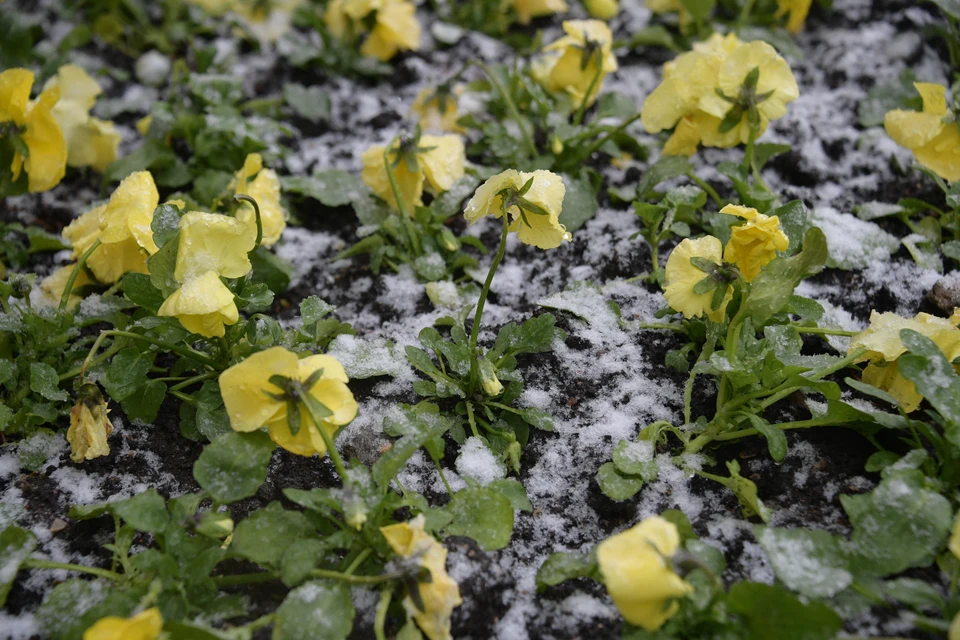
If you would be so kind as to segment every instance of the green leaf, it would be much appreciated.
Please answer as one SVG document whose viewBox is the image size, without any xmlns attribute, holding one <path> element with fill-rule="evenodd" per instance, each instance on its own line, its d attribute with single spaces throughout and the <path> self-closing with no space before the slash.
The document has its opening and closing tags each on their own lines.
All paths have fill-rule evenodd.
<svg viewBox="0 0 960 640">
<path fill-rule="evenodd" d="M 174 276 L 179 242 L 179 231 L 171 238 L 158 251 L 147 259 L 147 268 L 150 274 L 150 280 L 153 286 L 160 291 L 163 297 L 167 297 L 179 288 L 180 284 Z"/>
<path fill-rule="evenodd" d="M 317 172 L 310 176 L 286 176 L 281 178 L 281 182 L 284 193 L 297 194 L 317 200 L 322 204 L 329 207 L 341 207 L 369 197 L 369 190 L 359 177 L 349 172 L 338 169 L 330 169 Z"/>
<path fill-rule="evenodd" d="M 298 543 L 301 538 L 315 538 L 315 530 L 302 512 L 284 510 L 279 502 L 275 501 L 256 511 L 237 525 L 231 547 L 231 554 L 271 567 L 279 567 L 282 555 L 288 547 Z"/>
<path fill-rule="evenodd" d="M 196 429 L 209 440 L 213 440 L 232 431 L 228 416 L 225 410 L 218 383 L 214 381 L 206 381 L 194 396 L 197 402 L 196 407 Z"/>
<path fill-rule="evenodd" d="M 121 350 L 111 361 L 104 382 L 104 387 L 112 398 L 117 401 L 121 401 L 132 395 L 136 390 L 147 384 L 147 375 L 153 363 L 153 354 L 141 353 L 137 347 L 128 347 Z"/>
<path fill-rule="evenodd" d="M 222 435 L 206 446 L 194 465 L 193 472 L 198 484 L 220 503 L 230 503 L 254 495 L 267 477 L 267 467 L 275 447 L 274 442 L 263 432 L 242 433 L 229 432 Z"/>
<path fill-rule="evenodd" d="M 267 310 L 273 302 L 274 298 L 274 294 L 266 284 L 262 283 L 245 283 L 241 291 L 236 296 L 238 304 L 238 308 L 244 310 L 249 313 Z"/>
<path fill-rule="evenodd" d="M 606 496 L 614 500 L 620 501 L 628 499 L 635 495 L 640 489 L 644 482 L 640 476 L 632 476 L 621 473 L 613 462 L 607 462 L 601 466 L 596 475 L 596 479 L 601 490 Z"/>
<path fill-rule="evenodd" d="M 163 246 L 172 239 L 176 238 L 179 231 L 179 223 L 181 215 L 179 208 L 174 205 L 165 203 L 158 206 L 154 211 L 151 226 L 154 241 L 158 248 Z"/>
<path fill-rule="evenodd" d="M 899 373 L 908 380 L 914 383 L 917 391 L 933 405 L 945 420 L 945 436 L 953 445 L 960 446 L 960 377 L 937 344 L 930 339 L 913 330 L 905 329 L 900 332 L 901 340 L 910 353 L 902 355 L 897 361 Z"/>
<path fill-rule="evenodd" d="M 439 406 L 423 402 L 412 407 L 403 407 L 400 416 L 394 419 L 384 419 L 384 429 L 389 433 L 403 436 L 392 443 L 391 448 L 378 458 L 371 469 L 373 478 L 382 491 L 387 491 L 390 483 L 399 471 L 404 468 L 408 460 L 419 448 L 440 437 L 453 426 L 454 420 L 439 412 Z"/>
<path fill-rule="evenodd" d="M 774 461 L 778 463 L 783 461 L 786 455 L 788 447 L 786 436 L 783 430 L 774 424 L 771 424 L 759 416 L 752 414 L 748 414 L 748 418 L 751 424 L 757 431 L 760 435 L 766 439 L 769 452 Z"/>
<path fill-rule="evenodd" d="M 662 182 L 669 179 L 685 175 L 694 168 L 687 158 L 680 156 L 662 156 L 657 162 L 647 168 L 642 177 L 637 189 L 638 200 L 647 200 L 654 189 Z"/>
<path fill-rule="evenodd" d="M 748 518 L 755 515 L 761 518 L 764 522 L 768 522 L 772 514 L 771 510 L 759 499 L 756 484 L 752 481 L 740 475 L 740 466 L 738 460 L 727 461 L 726 465 L 731 475 L 727 478 L 704 472 L 698 472 L 698 474 L 720 483 L 732 491 L 737 498 L 744 512 L 744 516 Z"/>
<path fill-rule="evenodd" d="M 627 440 L 620 440 L 613 449 L 612 456 L 612 461 L 618 471 L 623 474 L 639 476 L 645 482 L 652 482 L 658 477 L 658 467 L 654 458 L 655 451 L 653 442 L 646 440 L 633 441 Z"/>
<path fill-rule="evenodd" d="M 532 511 L 532 506 L 528 498 L 525 488 L 522 483 L 513 478 L 505 478 L 489 483 L 487 486 L 499 491 L 509 499 L 513 509 L 528 512 Z"/>
<path fill-rule="evenodd" d="M 311 570 L 315 568 L 318 562 L 322 558 L 328 547 L 320 540 L 307 539 L 299 541 L 285 550 L 281 558 L 281 580 L 288 587 L 298 586 L 309 578 Z"/>
<path fill-rule="evenodd" d="M 122 284 L 122 289 L 127 298 L 139 306 L 144 308 L 154 313 L 158 311 L 164 300 L 164 296 L 152 283 L 150 276 L 146 274 L 130 272 L 123 277 Z"/>
<path fill-rule="evenodd" d="M 167 391 L 166 383 L 156 380 L 151 380 L 121 401 L 122 408 L 130 420 L 138 420 L 151 425 L 156 418 Z"/>
<path fill-rule="evenodd" d="M 592 218 L 596 215 L 598 208 L 596 197 L 592 184 L 586 176 L 576 177 L 564 174 L 562 178 L 566 188 L 562 210 L 558 221 L 565 226 L 568 232 L 574 232 L 582 227 Z"/>
<path fill-rule="evenodd" d="M 30 365 L 30 388 L 34 392 L 49 400 L 56 401 L 65 401 L 69 399 L 69 394 L 65 391 L 59 389 L 59 377 L 56 370 L 51 366 L 41 362 L 32 362 Z"/>
<path fill-rule="evenodd" d="M 2 558 L 2 564 L 0 572 L 0 607 L 4 606 L 20 567 L 37 546 L 38 540 L 33 533 L 14 526 L 9 526 L 0 533 L 0 558 Z"/>
<path fill-rule="evenodd" d="M 312 581 L 298 587 L 290 592 L 276 611 L 272 640 L 344 640 L 351 634 L 355 612 L 350 592 L 346 585 L 330 581 Z"/>
<path fill-rule="evenodd" d="M 147 138 L 139 149 L 115 160 L 107 167 L 103 175 L 104 183 L 118 182 L 132 173 L 143 170 L 166 169 L 174 165 L 178 161 L 174 151 L 161 140 Z"/>
<path fill-rule="evenodd" d="M 728 593 L 727 602 L 733 612 L 743 617 L 750 640 L 833 640 L 842 625 L 842 620 L 833 609 L 819 602 L 803 603 L 781 587 L 747 582 L 733 584 Z"/>
<path fill-rule="evenodd" d="M 534 427 L 543 431 L 554 431 L 553 418 L 551 414 L 543 410 L 535 408 L 524 408 L 520 416 L 524 421 Z"/>
<path fill-rule="evenodd" d="M 636 101 L 620 92 L 614 91 L 603 92 L 598 99 L 596 112 L 594 116 L 594 122 L 610 117 L 624 119 L 629 118 L 637 113 L 637 106 Z"/>
<path fill-rule="evenodd" d="M 265 283 L 276 295 L 285 292 L 288 288 L 294 272 L 292 264 L 276 255 L 261 245 L 249 256 L 253 267 L 252 278 L 253 283 Z"/>
<path fill-rule="evenodd" d="M 314 122 L 328 121 L 331 116 L 331 102 L 327 93 L 317 86 L 307 87 L 294 83 L 286 83 L 283 87 L 283 96 L 289 106 L 300 116 Z"/>
<path fill-rule="evenodd" d="M 313 324 L 335 311 L 336 307 L 326 302 L 317 296 L 309 296 L 300 302 L 299 309 L 302 321 L 305 326 Z"/>
<path fill-rule="evenodd" d="M 153 487 L 144 492 L 128 499 L 110 503 L 110 509 L 135 529 L 152 533 L 161 533 L 167 526 L 170 520 L 164 499 L 157 492 Z"/>
<path fill-rule="evenodd" d="M 56 640 L 81 640 L 85 630 L 101 618 L 112 616 L 126 618 L 132 613 L 146 593 L 146 587 L 131 586 L 124 588 L 115 588 L 101 580 L 94 580 L 74 578 L 65 581 L 55 586 L 47 595 L 36 614 L 36 618 L 39 628 L 39 636 Z"/>
<path fill-rule="evenodd" d="M 599 572 L 595 554 L 591 553 L 569 552 L 554 552 L 546 559 L 537 572 L 536 579 L 537 591 L 543 591 L 548 587 L 557 585 L 567 580 L 583 577 L 598 577 Z"/>
<path fill-rule="evenodd" d="M 822 530 L 796 529 L 787 529 L 758 526 L 756 530 L 757 540 L 766 552 L 777 579 L 793 591 L 810 598 L 823 598 L 832 597 L 846 588 L 853 582 L 853 576 L 849 569 L 845 549 L 845 540 Z"/>
<path fill-rule="evenodd" d="M 445 510 L 453 516 L 452 522 L 445 529 L 445 535 L 462 535 L 472 538 L 486 551 L 502 549 L 508 545 L 512 535 L 514 523 L 514 509 L 509 498 L 493 487 L 472 487 L 455 492 Z"/>
<path fill-rule="evenodd" d="M 926 488 L 924 474 L 918 470 L 909 469 L 890 473 L 871 493 L 858 495 L 841 495 L 840 499 L 853 527 L 848 551 L 852 554 L 851 566 L 855 572 L 881 576 L 899 573 L 909 568 L 926 566 L 932 562 L 947 540 L 953 520 L 953 512 L 949 501 L 934 490 Z"/>
<path fill-rule="evenodd" d="M 681 0 L 682 6 L 688 11 L 695 22 L 703 22 L 711 16 L 716 4 L 716 0 Z"/>
<path fill-rule="evenodd" d="M 862 127 L 871 127 L 883 125 L 886 113 L 892 110 L 906 108 L 915 102 L 919 103 L 920 99 L 914 86 L 916 75 L 911 69 L 905 69 L 900 75 L 896 82 L 876 86 L 869 91 L 867 97 L 859 102 L 858 109 L 858 118 Z M 959 0 L 931 0 L 932 2 L 957 4 Z M 914 104 L 919 108 L 923 104 Z"/>
</svg>

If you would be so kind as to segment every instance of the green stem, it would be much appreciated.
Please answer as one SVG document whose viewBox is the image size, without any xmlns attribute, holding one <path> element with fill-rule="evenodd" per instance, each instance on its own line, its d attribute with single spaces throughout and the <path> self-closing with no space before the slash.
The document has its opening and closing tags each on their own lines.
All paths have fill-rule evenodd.
<svg viewBox="0 0 960 640">
<path fill-rule="evenodd" d="M 454 493 L 446 478 L 441 465 L 439 461 L 433 458 L 433 461 L 444 486 L 449 496 L 452 498 Z"/>
<path fill-rule="evenodd" d="M 867 352 L 866 347 L 861 347 L 849 354 L 844 358 L 822 369 L 810 373 L 806 377 L 811 380 L 817 380 L 843 369 L 859 360 L 861 356 Z"/>
<path fill-rule="evenodd" d="M 505 254 L 508 232 L 509 222 L 505 201 L 502 207 L 502 228 L 501 237 L 497 252 L 493 259 L 477 303 L 469 344 L 470 352 L 473 359 L 472 368 L 476 367 L 476 349 L 484 306 L 494 277 L 497 269 Z"/>
<path fill-rule="evenodd" d="M 315 400 L 307 389 L 303 389 L 301 394 L 302 404 L 309 414 L 314 426 L 321 436 L 326 446 L 328 454 L 343 484 L 346 485 L 351 484 L 346 468 L 340 455 L 334 444 L 333 439 L 327 432 L 323 425 L 322 420 L 318 418 L 314 410 L 313 403 Z M 300 428 L 308 428 L 304 426 Z"/>
<path fill-rule="evenodd" d="M 472 403 L 470 401 L 466 401 L 466 406 L 468 418 L 468 422 L 474 437 L 479 437 L 479 433 L 476 424 L 476 420 L 474 414 Z"/>
<path fill-rule="evenodd" d="M 381 593 L 380 599 L 376 610 L 375 625 L 374 629 L 376 640 L 386 640 L 385 625 L 387 615 L 392 598 L 393 589 L 384 589 Z"/>
<path fill-rule="evenodd" d="M 477 61 L 471 61 L 469 64 L 482 70 L 503 99 L 511 115 L 517 124 L 531 158 L 538 156 L 537 148 L 530 133 L 526 127 L 527 123 L 521 115 L 516 105 L 499 80 L 490 68 L 484 63 Z"/>
<path fill-rule="evenodd" d="M 706 341 L 698 357 L 697 361 L 691 369 L 684 390 L 684 424 L 687 425 L 691 424 L 692 410 L 692 394 L 696 377 L 697 364 L 710 358 L 714 352 L 717 336 L 717 330 L 711 327 L 708 332 Z"/>
<path fill-rule="evenodd" d="M 736 23 L 738 29 L 741 29 L 746 23 L 752 10 L 755 0 L 746 0 L 744 5 L 741 10 Z"/>
<path fill-rule="evenodd" d="M 400 578 L 404 574 L 398 573 L 390 573 L 377 576 L 362 575 L 358 576 L 330 570 L 318 569 L 312 569 L 309 574 L 313 578 L 331 579 L 351 584 L 365 585 L 378 584 Z M 222 576 L 214 576 L 213 579 L 218 587 L 235 586 L 275 581 L 280 579 L 280 572 L 261 572 L 257 573 L 228 575 Z"/>
<path fill-rule="evenodd" d="M 72 271 L 64 288 L 59 304 L 59 310 L 62 311 L 66 309 L 70 295 L 81 270 L 83 269 L 86 262 L 92 254 L 101 244 L 101 240 L 98 238 L 82 255 Z"/>
<path fill-rule="evenodd" d="M 20 565 L 24 568 L 41 569 L 58 569 L 86 573 L 114 581 L 124 581 L 124 575 L 105 569 L 74 564 L 56 562 L 32 558 L 28 558 Z"/>
<path fill-rule="evenodd" d="M 254 248 L 250 251 L 254 251 L 261 245 L 263 238 L 263 227 L 260 209 L 258 204 L 254 198 L 245 194 L 239 194 L 234 196 L 236 200 L 248 202 L 253 206 L 255 213 L 255 217 L 257 232 Z"/>
<path fill-rule="evenodd" d="M 593 56 L 597 65 L 597 70 L 594 75 L 574 118 L 573 124 L 578 125 L 581 123 L 586 111 L 592 93 L 603 74 L 602 54 L 599 50 L 595 50 L 596 52 Z"/>
<path fill-rule="evenodd" d="M 831 426 L 837 424 L 835 419 L 818 418 L 807 420 L 784 423 L 773 425 L 782 430 L 787 430 L 809 428 L 824 426 Z M 750 436 L 755 435 L 759 432 L 753 428 L 740 430 L 716 435 L 711 439 L 714 441 L 728 441 Z"/>
<path fill-rule="evenodd" d="M 860 332 L 837 329 L 832 329 L 816 327 L 806 327 L 795 324 L 788 325 L 795 329 L 800 333 L 819 335 L 843 336 L 850 337 L 857 335 Z"/>
<path fill-rule="evenodd" d="M 580 154 L 581 161 L 584 160 L 601 147 L 609 140 L 618 134 L 623 132 L 629 125 L 641 118 L 641 113 L 638 113 L 629 118 L 615 128 L 611 130 L 604 136 L 593 142 L 587 149 L 585 153 Z"/>
<path fill-rule="evenodd" d="M 391 161 L 389 155 L 395 145 L 399 141 L 400 135 L 398 132 L 388 143 L 385 147 L 382 155 L 385 169 L 392 192 L 396 201 L 397 208 L 400 214 L 405 218 L 410 217 L 407 211 L 399 190 L 399 187 L 394 174 Z"/>
<path fill-rule="evenodd" d="M 197 404 L 197 400 L 195 398 L 180 391 L 174 390 L 168 390 L 168 393 L 172 396 L 188 404 L 195 405 Z"/>
<path fill-rule="evenodd" d="M 702 179 L 692 170 L 687 173 L 687 177 L 691 179 L 696 184 L 704 191 L 708 194 L 718 207 L 722 207 L 725 203 L 721 199 L 719 195 L 715 189 Z"/>
<path fill-rule="evenodd" d="M 90 366 L 95 366 L 108 359 L 117 353 L 122 349 L 122 345 L 114 344 L 105 352 L 98 357 L 91 359 L 89 352 L 81 367 L 77 367 L 62 375 L 58 378 L 61 382 L 68 379 L 84 374 Z M 99 344 L 95 343 L 95 347 L 99 348 Z"/>
<path fill-rule="evenodd" d="M 346 569 L 344 572 L 347 575 L 352 575 L 372 553 L 372 548 L 368 547 L 361 551 Z"/>
<path fill-rule="evenodd" d="M 170 390 L 173 391 L 181 389 L 206 380 L 217 378 L 220 374 L 217 372 L 209 372 L 189 378 L 171 387 Z"/>
<path fill-rule="evenodd" d="M 750 126 L 749 138 L 745 149 L 742 169 L 744 174 L 747 175 L 753 173 L 753 162 L 755 143 L 758 133 L 756 127 Z M 748 0 L 748 4 L 752 4 L 752 0 Z"/>
<path fill-rule="evenodd" d="M 197 361 L 213 369 L 220 369 L 222 365 L 212 358 L 204 354 L 189 347 L 176 345 L 166 341 L 160 340 L 143 335 L 131 332 L 118 330 L 106 330 L 101 332 L 101 336 L 106 335 L 118 337 L 122 337 L 142 341 L 163 348 L 180 355 Z"/>
<path fill-rule="evenodd" d="M 640 323 L 631 325 L 634 328 L 642 330 L 665 330 L 680 333 L 686 333 L 686 329 L 680 325 L 661 323 Z"/>
</svg>

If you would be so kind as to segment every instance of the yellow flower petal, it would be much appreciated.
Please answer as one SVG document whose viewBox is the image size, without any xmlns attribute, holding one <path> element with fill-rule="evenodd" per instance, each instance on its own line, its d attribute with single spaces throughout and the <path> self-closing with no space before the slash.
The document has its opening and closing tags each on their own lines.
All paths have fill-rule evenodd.
<svg viewBox="0 0 960 640">
<path fill-rule="evenodd" d="M 130 618 L 107 617 L 101 619 L 85 631 L 83 640 L 156 640 L 162 631 L 163 620 L 158 608 L 154 607 Z"/>
<path fill-rule="evenodd" d="M 459 117 L 458 104 L 458 95 L 463 92 L 460 86 L 450 93 L 444 103 L 444 108 L 442 112 L 440 101 L 433 90 L 424 88 L 420 91 L 411 107 L 411 113 L 416 115 L 421 129 L 425 131 L 462 133 L 464 129 L 456 123 Z"/>
<path fill-rule="evenodd" d="M 718 265 L 722 262 L 721 256 L 723 248 L 720 240 L 712 236 L 706 236 L 698 239 L 684 239 L 673 250 L 668 258 L 665 269 L 665 278 L 664 295 L 670 307 L 681 313 L 687 318 L 693 318 L 705 315 L 714 322 L 722 322 L 726 307 L 732 297 L 732 287 L 729 291 L 717 310 L 712 310 L 713 291 L 701 294 L 694 293 L 694 286 L 708 275 L 689 262 L 692 257 L 704 258 Z"/>
<path fill-rule="evenodd" d="M 123 242 L 132 239 L 150 255 L 159 250 L 153 240 L 151 225 L 154 211 L 159 203 L 159 195 L 152 175 L 147 171 L 140 171 L 127 176 L 114 191 L 106 208 L 101 214 L 101 241 L 106 244 Z"/>
<path fill-rule="evenodd" d="M 777 0 L 778 4 L 778 9 L 775 15 L 778 18 L 787 15 L 786 29 L 794 34 L 799 33 L 802 29 L 812 4 L 812 0 Z"/>
<path fill-rule="evenodd" d="M 247 274 L 252 267 L 247 255 L 254 248 L 255 234 L 251 236 L 247 225 L 234 218 L 225 215 L 200 212 L 188 212 L 181 219 L 179 224 L 180 234 L 176 264 L 174 274 L 177 281 L 183 283 L 209 271 L 213 271 L 226 278 L 238 278 Z"/>
<path fill-rule="evenodd" d="M 946 99 L 946 88 L 941 85 L 933 83 L 914 83 L 914 86 L 921 96 L 923 103 L 922 112 L 940 116 L 944 116 L 948 114 Z"/>
<path fill-rule="evenodd" d="M 44 90 L 54 87 L 60 87 L 60 100 L 71 105 L 71 108 L 77 108 L 87 113 L 91 110 L 95 103 L 97 96 L 102 93 L 101 87 L 82 67 L 72 64 L 67 64 L 60 67 L 57 74 L 49 79 L 44 86 Z"/>
<path fill-rule="evenodd" d="M 565 0 L 511 0 L 512 7 L 517 16 L 518 23 L 525 25 L 528 24 L 535 18 L 560 13 L 564 13 L 568 11 L 569 7 Z"/>
<path fill-rule="evenodd" d="M 960 125 L 956 123 L 950 123 L 943 127 L 941 133 L 928 143 L 914 150 L 915 156 L 920 163 L 944 179 L 950 182 L 960 182 Z"/>
<path fill-rule="evenodd" d="M 21 161 L 28 175 L 28 187 L 30 192 L 40 192 L 48 190 L 57 185 L 65 174 L 67 158 L 67 148 L 63 134 L 51 111 L 59 98 L 59 89 L 55 87 L 44 91 L 28 109 L 25 119 L 26 130 L 21 137 L 29 151 L 29 156 Z"/>
<path fill-rule="evenodd" d="M 281 412 L 285 412 L 285 405 L 265 393 L 282 393 L 281 389 L 269 382 L 270 378 L 275 375 L 294 378 L 298 375 L 298 358 L 295 354 L 282 347 L 273 347 L 253 354 L 241 362 L 225 370 L 219 377 L 219 384 L 222 398 L 232 427 L 235 431 L 248 432 L 255 431 L 265 426 Z"/>
<path fill-rule="evenodd" d="M 724 261 L 736 264 L 745 281 L 751 282 L 769 262 L 775 258 L 777 251 L 784 251 L 788 248 L 789 240 L 780 227 L 778 216 L 766 216 L 751 208 L 734 205 L 727 205 L 719 212 L 745 218 L 749 222 L 732 228 L 731 235 L 724 252 Z"/>
<path fill-rule="evenodd" d="M 418 161 L 421 165 L 425 178 L 436 194 L 449 190 L 455 182 L 464 176 L 465 150 L 463 141 L 456 135 L 436 136 L 426 135 L 421 137 L 420 146 L 431 150 L 417 155 Z"/>
<path fill-rule="evenodd" d="M 48 303 L 52 306 L 58 306 L 68 281 L 74 270 L 76 264 L 69 264 L 60 267 L 42 281 L 40 287 Z M 68 299 L 67 310 L 73 310 L 80 302 L 83 297 L 74 292 L 85 286 L 95 284 L 95 280 L 90 277 L 86 269 L 81 269 L 74 283 L 71 294 Z"/>
<path fill-rule="evenodd" d="M 549 92 L 556 93 L 564 90 L 572 97 L 577 105 L 585 101 L 588 106 L 594 102 L 602 86 L 606 74 L 617 70 L 618 66 L 615 56 L 612 51 L 613 34 L 605 22 L 598 20 L 574 20 L 563 22 L 563 28 L 567 35 L 546 46 L 544 50 L 546 56 L 541 64 L 542 81 Z M 582 67 L 582 54 L 588 40 L 600 45 L 600 63 L 594 55 L 586 67 Z"/>
<path fill-rule="evenodd" d="M 696 153 L 699 144 L 702 136 L 700 130 L 691 117 L 683 117 L 676 125 L 674 132 L 664 145 L 662 152 L 665 155 L 690 156 Z"/>
<path fill-rule="evenodd" d="M 34 78 L 33 72 L 22 68 L 13 68 L 0 72 L 0 122 L 12 121 L 18 125 L 22 125 L 25 123 L 27 107 Z"/>
<path fill-rule="evenodd" d="M 619 12 L 619 4 L 618 0 L 584 0 L 584 4 L 591 17 L 602 20 L 610 20 L 616 16 Z"/>
<path fill-rule="evenodd" d="M 531 173 L 520 172 L 518 176 L 521 188 L 529 180 L 534 179 L 530 189 L 523 197 L 546 211 L 548 215 L 540 215 L 527 212 L 521 217 L 519 208 L 513 207 L 509 211 L 512 217 L 510 231 L 516 231 L 521 242 L 543 249 L 557 248 L 565 240 L 571 240 L 571 235 L 559 221 L 565 194 L 565 184 L 560 176 L 545 170 L 538 170 Z"/>
<path fill-rule="evenodd" d="M 390 207 L 395 211 L 399 210 L 386 170 L 383 158 L 384 147 L 379 145 L 368 148 L 361 156 L 363 167 L 361 178 L 364 183 L 368 185 L 375 194 L 387 202 Z M 401 162 L 392 169 L 406 212 L 413 216 L 415 206 L 422 204 L 422 197 L 424 181 L 423 171 L 412 173 L 408 168 L 405 162 Z"/>
<path fill-rule="evenodd" d="M 406 0 L 383 0 L 383 6 L 377 11 L 376 24 L 360 50 L 363 55 L 374 57 L 382 61 L 386 61 L 392 58 L 400 50 L 418 50 L 421 36 L 421 28 L 419 23 L 416 19 L 414 5 Z"/>
<path fill-rule="evenodd" d="M 509 169 L 488 179 L 479 186 L 465 207 L 464 212 L 465 219 L 471 224 L 488 214 L 498 218 L 502 216 L 502 200 L 498 193 L 507 188 L 521 188 L 523 184 L 520 179 L 520 173 L 513 169 Z"/>
<path fill-rule="evenodd" d="M 263 237 L 262 246 L 272 247 L 280 238 L 286 226 L 286 220 L 290 216 L 282 205 L 280 180 L 276 172 L 270 169 L 263 169 L 262 158 L 259 153 L 248 154 L 243 166 L 229 186 L 238 195 L 248 195 L 255 199 L 260 210 Z M 243 202 L 237 212 L 236 218 L 247 225 L 248 232 L 256 237 L 256 216 L 253 205 Z"/>
<path fill-rule="evenodd" d="M 234 301 L 234 295 L 223 283 L 215 271 L 209 271 L 188 281 L 166 299 L 158 312 L 157 316 L 175 316 L 188 331 L 207 337 L 220 337 L 225 335 L 225 325 L 233 325 L 239 320 L 239 313 Z"/>
</svg>

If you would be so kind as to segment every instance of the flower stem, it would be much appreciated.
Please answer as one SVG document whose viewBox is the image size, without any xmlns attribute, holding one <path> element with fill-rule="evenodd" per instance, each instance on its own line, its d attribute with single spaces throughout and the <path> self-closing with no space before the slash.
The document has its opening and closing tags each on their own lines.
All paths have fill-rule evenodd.
<svg viewBox="0 0 960 640">
<path fill-rule="evenodd" d="M 254 198 L 245 194 L 238 194 L 233 197 L 237 200 L 244 201 L 250 203 L 254 209 L 257 232 L 254 248 L 250 251 L 254 251 L 261 245 L 263 238 L 263 227 L 260 209 L 258 204 Z"/>
<path fill-rule="evenodd" d="M 505 254 L 508 232 L 509 221 L 505 202 L 503 202 L 502 211 L 502 226 L 501 237 L 497 252 L 492 262 L 478 299 L 471 333 L 469 346 L 471 354 L 474 358 L 472 366 L 475 367 L 475 354 L 484 306 L 494 277 L 497 269 Z"/>
<path fill-rule="evenodd" d="M 587 149 L 585 153 L 580 155 L 581 161 L 584 160 L 601 147 L 609 140 L 616 135 L 622 132 L 631 124 L 641 118 L 641 113 L 638 113 L 632 116 L 610 131 L 605 135 L 592 143 Z"/>
<path fill-rule="evenodd" d="M 324 441 L 329 456 L 341 480 L 344 485 L 350 484 L 350 480 L 347 474 L 347 470 L 339 453 L 335 446 L 333 439 L 323 426 L 322 420 L 316 414 L 313 405 L 314 399 L 310 394 L 309 389 L 303 389 L 301 394 L 302 404 L 309 414 L 314 425 Z M 308 428 L 304 426 L 300 428 Z"/>
<path fill-rule="evenodd" d="M 337 580 L 351 584 L 378 584 L 400 578 L 404 574 L 398 573 L 389 573 L 376 576 L 364 575 L 359 576 L 325 569 L 312 569 L 309 574 L 312 578 L 319 578 Z M 214 576 L 213 579 L 218 587 L 222 587 L 269 582 L 280 579 L 280 572 L 273 571 L 244 574 L 239 574 L 219 576 Z"/>
<path fill-rule="evenodd" d="M 795 329 L 800 333 L 819 335 L 842 336 L 851 337 L 856 335 L 860 332 L 816 327 L 806 327 L 795 324 L 791 324 L 790 326 Z"/>
<path fill-rule="evenodd" d="M 593 77 L 573 120 L 573 125 L 578 125 L 581 123 L 587 108 L 590 97 L 601 77 L 603 73 L 603 68 L 600 50 L 596 50 L 594 56 L 597 66 L 597 70 Z"/>
<path fill-rule="evenodd" d="M 173 344 L 169 342 L 149 337 L 144 335 L 126 331 L 116 330 L 106 330 L 101 332 L 101 336 L 107 335 L 117 337 L 121 337 L 146 342 L 202 363 L 212 369 L 220 370 L 223 366 L 212 358 L 198 351 L 189 347 Z M 90 353 L 94 353 L 93 348 Z M 99 345 L 95 343 L 95 347 Z"/>
<path fill-rule="evenodd" d="M 90 256 L 101 244 L 101 240 L 98 238 L 82 255 L 74 267 L 68 280 L 64 288 L 59 304 L 59 310 L 62 311 L 66 309 L 73 288 L 81 270 Z"/>
<path fill-rule="evenodd" d="M 484 63 L 477 61 L 473 61 L 468 63 L 482 70 L 503 99 L 512 117 L 517 124 L 529 153 L 531 158 L 538 156 L 537 148 L 530 133 L 526 127 L 527 123 L 521 115 L 516 105 L 502 84 L 490 68 Z"/>
<path fill-rule="evenodd" d="M 837 424 L 835 419 L 819 418 L 807 420 L 783 423 L 772 425 L 782 430 L 787 430 L 809 428 L 823 426 L 829 426 Z M 759 432 L 754 428 L 750 428 L 736 431 L 718 434 L 712 437 L 712 440 L 720 442 L 734 440 L 745 437 L 755 435 Z"/>
<path fill-rule="evenodd" d="M 755 0 L 745 0 L 744 6 L 742 8 L 737 20 L 736 24 L 738 29 L 742 28 L 745 24 L 751 13 Z"/>
<path fill-rule="evenodd" d="M 32 558 L 28 558 L 20 565 L 24 568 L 45 569 L 59 569 L 86 573 L 114 581 L 120 581 L 124 580 L 124 575 L 105 569 L 74 564 L 56 562 Z"/>
<path fill-rule="evenodd" d="M 381 593 L 380 599 L 376 610 L 375 623 L 374 629 L 376 640 L 386 640 L 385 625 L 387 615 L 392 598 L 393 593 L 393 589 L 384 589 Z"/>
<path fill-rule="evenodd" d="M 687 173 L 687 177 L 689 178 L 710 196 L 718 207 L 722 207 L 724 204 L 716 190 L 700 177 L 692 170 Z"/>
</svg>

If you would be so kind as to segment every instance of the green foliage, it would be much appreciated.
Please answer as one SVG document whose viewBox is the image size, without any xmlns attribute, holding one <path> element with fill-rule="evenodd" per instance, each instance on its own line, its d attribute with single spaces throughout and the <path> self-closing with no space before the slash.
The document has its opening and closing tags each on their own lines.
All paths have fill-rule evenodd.
<svg viewBox="0 0 960 640">
<path fill-rule="evenodd" d="M 227 432 L 213 440 L 204 450 L 194 465 L 194 475 L 199 485 L 209 493 L 217 502 L 230 503 L 254 495 L 267 477 L 267 467 L 275 446 L 267 435 L 259 432 L 247 433 Z"/>
</svg>

